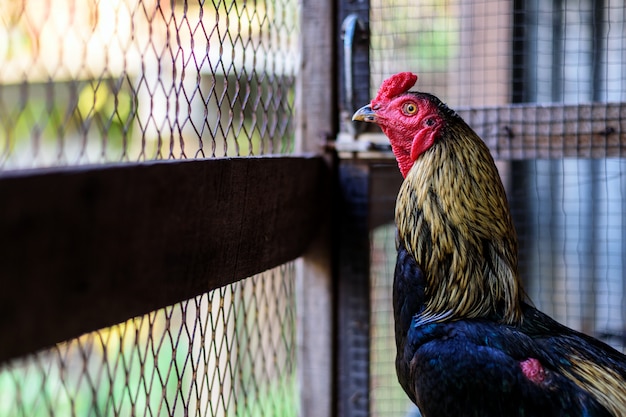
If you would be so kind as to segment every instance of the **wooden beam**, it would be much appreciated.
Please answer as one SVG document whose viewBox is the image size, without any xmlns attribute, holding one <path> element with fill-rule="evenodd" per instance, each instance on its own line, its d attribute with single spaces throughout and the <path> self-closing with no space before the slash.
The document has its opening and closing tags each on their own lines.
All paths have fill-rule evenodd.
<svg viewBox="0 0 626 417">
<path fill-rule="evenodd" d="M 626 103 L 594 103 L 579 105 L 569 105 L 555 104 L 551 105 L 519 104 L 480 108 L 464 108 L 456 109 L 457 113 L 465 120 L 488 145 L 495 159 L 500 160 L 577 158 L 609 158 L 626 156 Z M 389 144 L 384 134 L 362 134 L 358 140 L 369 142 L 371 148 L 379 149 Z M 362 152 L 357 155 L 362 158 L 379 159 L 385 156 L 393 158 L 391 152 Z M 353 153 L 343 152 L 339 155 L 346 158 L 353 158 Z"/>
<path fill-rule="evenodd" d="M 247 158 L 160 162 L 111 166 L 4 173 L 0 179 L 0 275 L 3 281 L 0 296 L 0 361 L 37 350 L 92 330 L 111 325 L 203 293 L 279 265 L 303 254 L 317 233 L 319 218 L 318 208 L 326 196 L 326 165 L 321 157 L 286 157 L 282 158 Z"/>
<path fill-rule="evenodd" d="M 340 217 L 338 226 L 338 255 L 337 266 L 338 276 L 336 293 L 337 303 L 337 338 L 336 347 L 338 380 L 337 387 L 337 416 L 367 416 L 370 406 L 370 296 L 370 243 L 369 222 L 370 206 L 369 195 L 371 175 L 368 164 L 349 161 L 339 165 L 340 202 L 337 204 Z"/>
<path fill-rule="evenodd" d="M 569 157 L 588 158 L 623 157 L 626 153 L 626 103 L 595 103 L 583 105 L 536 105 L 532 104 L 502 106 L 478 109 L 464 109 L 457 111 L 466 121 L 486 142 L 495 158 L 503 160 L 518 159 L 563 158 Z"/>
<path fill-rule="evenodd" d="M 299 417 L 333 416 L 334 389 L 333 382 L 334 361 L 333 346 L 334 334 L 332 241 L 331 234 L 331 200 L 317 207 L 322 220 L 317 237 L 302 257 L 296 262 L 297 308 L 298 324 L 297 329 L 298 357 Z M 305 0 L 300 2 L 300 58 L 298 74 L 296 80 L 296 106 L 295 125 L 296 149 L 301 152 L 323 153 L 329 139 L 336 135 L 337 115 L 335 88 L 334 46 L 335 42 L 334 17 L 335 3 L 331 0 Z M 326 153 L 328 167 L 333 164 Z"/>
</svg>

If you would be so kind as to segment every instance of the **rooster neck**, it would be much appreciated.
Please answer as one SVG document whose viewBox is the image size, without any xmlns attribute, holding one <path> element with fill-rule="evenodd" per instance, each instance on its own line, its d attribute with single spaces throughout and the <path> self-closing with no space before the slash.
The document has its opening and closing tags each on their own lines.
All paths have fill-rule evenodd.
<svg viewBox="0 0 626 417">
<path fill-rule="evenodd" d="M 486 146 L 468 127 L 459 131 L 448 130 L 443 137 L 417 160 L 407 175 L 399 193 L 396 206 L 396 222 L 400 238 L 426 276 L 425 307 L 420 319 L 424 322 L 479 317 L 501 317 L 503 322 L 516 323 L 521 320 L 521 291 L 517 271 L 517 241 L 503 187 L 493 160 Z"/>
</svg>

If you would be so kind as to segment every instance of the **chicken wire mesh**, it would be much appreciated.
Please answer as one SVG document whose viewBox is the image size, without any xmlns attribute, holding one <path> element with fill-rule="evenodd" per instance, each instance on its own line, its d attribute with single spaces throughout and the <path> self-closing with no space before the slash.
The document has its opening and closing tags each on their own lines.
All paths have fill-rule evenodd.
<svg viewBox="0 0 626 417">
<path fill-rule="evenodd" d="M 4 0 L 0 4 L 0 55 L 3 64 L 0 70 L 0 169 L 11 169 L 112 162 L 256 155 L 291 152 L 293 146 L 291 121 L 298 32 L 297 3 L 293 0 L 244 1 L 122 0 L 107 1 L 35 0 L 14 1 Z"/>
<path fill-rule="evenodd" d="M 51 349 L 0 366 L 0 416 L 185 416 L 297 416 L 299 403 L 296 382 L 295 268 L 293 262 L 181 303 L 60 344 Z"/>
<path fill-rule="evenodd" d="M 497 0 L 471 1 L 439 0 L 371 0 L 370 93 L 373 98 L 383 79 L 396 72 L 413 71 L 419 75 L 416 89 L 434 93 L 454 109 L 505 106 L 521 103 L 576 105 L 595 102 L 620 103 L 626 101 L 626 8 L 623 0 L 568 0 L 513 2 Z M 497 161 L 506 186 L 520 242 L 520 269 L 528 294 L 535 305 L 562 323 L 600 338 L 622 351 L 626 351 L 626 216 L 626 166 L 622 158 L 564 158 Z M 399 387 L 395 374 L 391 303 L 391 287 L 395 260 L 394 225 L 386 225 L 372 231 L 371 293 L 372 313 L 371 411 L 373 415 L 415 415 L 417 411 Z M 540 121 L 529 119 L 525 123 L 531 131 Z"/>
</svg>

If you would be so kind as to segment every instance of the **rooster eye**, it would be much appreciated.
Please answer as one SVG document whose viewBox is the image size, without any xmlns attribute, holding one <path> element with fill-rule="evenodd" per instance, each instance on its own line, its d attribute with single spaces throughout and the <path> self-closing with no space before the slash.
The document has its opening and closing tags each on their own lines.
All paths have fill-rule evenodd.
<svg viewBox="0 0 626 417">
<path fill-rule="evenodd" d="M 414 103 L 408 102 L 410 103 L 405 103 L 403 106 L 403 112 L 407 115 L 412 115 L 416 113 L 417 111 L 417 107 Z"/>
</svg>

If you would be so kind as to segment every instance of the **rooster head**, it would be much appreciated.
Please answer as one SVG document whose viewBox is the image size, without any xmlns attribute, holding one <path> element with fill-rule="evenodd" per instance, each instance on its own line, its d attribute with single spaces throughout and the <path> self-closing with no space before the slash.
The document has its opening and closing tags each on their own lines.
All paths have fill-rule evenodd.
<svg viewBox="0 0 626 417">
<path fill-rule="evenodd" d="M 409 91 L 418 79 L 417 75 L 410 72 L 403 72 L 394 75 L 384 81 L 381 86 L 376 97 L 367 105 L 358 110 L 353 116 L 352 120 L 377 123 L 389 139 L 401 172 L 405 178 L 416 160 L 436 142 L 444 125 L 444 115 L 441 110 L 447 109 L 436 97 L 426 93 L 414 92 Z"/>
<path fill-rule="evenodd" d="M 510 213 L 504 188 L 489 148 L 462 118 L 432 94 L 410 91 L 418 77 L 408 71 L 391 76 L 383 82 L 375 98 L 355 113 L 352 120 L 377 123 L 388 138 L 404 180 L 399 192 L 396 204 L 396 225 L 398 229 L 398 240 L 414 258 L 419 268 L 425 272 L 425 307 L 421 314 L 422 320 L 453 320 L 457 318 L 491 317 L 509 323 L 520 323 L 522 318 L 521 303 L 523 295 L 517 269 L 517 238 Z"/>
</svg>

